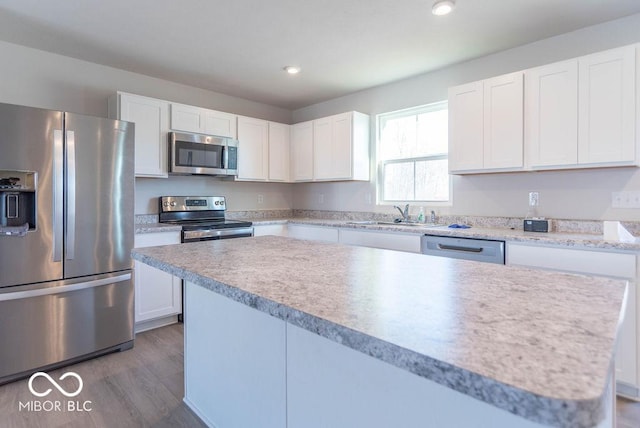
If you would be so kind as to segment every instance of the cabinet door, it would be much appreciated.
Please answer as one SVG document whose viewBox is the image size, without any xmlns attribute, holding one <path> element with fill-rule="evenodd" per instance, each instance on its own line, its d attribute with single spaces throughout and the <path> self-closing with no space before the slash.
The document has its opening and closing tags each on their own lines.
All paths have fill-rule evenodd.
<svg viewBox="0 0 640 428">
<path fill-rule="evenodd" d="M 526 72 L 525 79 L 525 146 L 528 147 L 529 163 L 531 167 L 542 167 L 572 165 L 577 164 L 578 158 L 578 64 L 577 60 L 571 60 L 532 69 Z"/>
<path fill-rule="evenodd" d="M 290 159 L 290 126 L 285 124 L 269 122 L 269 157 L 269 181 L 289 181 Z"/>
<path fill-rule="evenodd" d="M 136 295 L 135 304 L 135 322 L 137 323 L 167 316 L 175 315 L 181 313 L 182 306 L 181 289 L 181 280 L 165 272 L 135 261 L 135 291 Z"/>
<path fill-rule="evenodd" d="M 238 116 L 238 178 L 239 180 L 260 181 L 266 181 L 268 177 L 268 125 L 267 121 L 242 116 Z"/>
<path fill-rule="evenodd" d="M 204 116 L 203 120 L 204 124 L 204 134 L 227 137 L 236 139 L 237 135 L 237 116 L 233 114 L 211 110 L 204 110 L 203 114 Z"/>
<path fill-rule="evenodd" d="M 171 105 L 171 129 L 179 131 L 202 133 L 204 132 L 204 125 L 203 121 L 204 117 L 204 109 L 193 106 L 173 103 Z"/>
<path fill-rule="evenodd" d="M 158 269 L 136 261 L 134 265 L 135 291 L 135 320 L 136 324 L 146 321 L 176 315 L 182 313 L 182 280 Z M 161 233 L 139 234 L 135 235 L 135 247 L 140 248 L 163 245 L 180 244 L 180 232 L 163 232 Z M 137 325 L 136 330 L 141 331 Z"/>
<path fill-rule="evenodd" d="M 314 179 L 319 180 L 326 180 L 332 178 L 332 161 L 333 143 L 332 120 L 330 116 L 313 121 L 313 160 L 314 164 L 313 171 Z"/>
<path fill-rule="evenodd" d="M 484 81 L 484 169 L 523 168 L 523 73 L 519 72 L 490 79 Z"/>
<path fill-rule="evenodd" d="M 346 113 L 332 116 L 332 158 L 330 162 L 332 167 L 331 179 L 348 179 L 352 178 L 353 152 L 353 144 L 352 113 Z"/>
<path fill-rule="evenodd" d="M 481 81 L 455 87 L 449 89 L 448 103 L 449 107 L 449 168 L 451 172 L 483 169 L 483 159 L 483 85 Z"/>
<path fill-rule="evenodd" d="M 635 45 L 587 56 L 579 59 L 579 141 L 578 160 L 580 164 L 609 163 L 624 162 L 632 164 L 635 160 Z"/>
<path fill-rule="evenodd" d="M 309 181 L 313 179 L 313 122 L 309 121 L 296 124 L 291 127 L 291 151 L 292 157 L 291 161 L 292 181 Z"/>
<path fill-rule="evenodd" d="M 167 152 L 167 143 L 169 103 L 164 101 L 135 95 L 122 93 L 119 97 L 119 119 L 135 123 L 135 175 L 143 177 L 168 177 Z"/>
</svg>

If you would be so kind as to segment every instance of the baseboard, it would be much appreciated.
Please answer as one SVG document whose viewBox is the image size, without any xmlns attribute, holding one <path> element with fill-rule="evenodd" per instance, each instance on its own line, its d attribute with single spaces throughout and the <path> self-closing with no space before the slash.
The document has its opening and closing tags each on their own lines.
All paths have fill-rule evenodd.
<svg viewBox="0 0 640 428">
<path fill-rule="evenodd" d="M 136 323 L 134 329 L 136 334 L 153 329 L 173 324 L 178 322 L 178 318 L 177 315 L 174 315 L 155 319 Z"/>
<path fill-rule="evenodd" d="M 183 399 L 183 401 L 188 408 L 204 423 L 209 427 L 213 428 L 217 428 L 217 426 L 212 422 L 199 410 L 197 406 L 196 406 L 185 396 Z"/>
<path fill-rule="evenodd" d="M 626 384 L 621 382 L 616 382 L 616 395 L 620 396 L 636 401 L 640 401 L 640 388 Z"/>
</svg>

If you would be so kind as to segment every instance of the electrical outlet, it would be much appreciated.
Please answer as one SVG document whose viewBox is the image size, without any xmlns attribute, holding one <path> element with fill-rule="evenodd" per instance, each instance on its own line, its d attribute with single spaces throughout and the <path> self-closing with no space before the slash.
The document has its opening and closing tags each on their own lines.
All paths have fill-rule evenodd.
<svg viewBox="0 0 640 428">
<path fill-rule="evenodd" d="M 324 194 L 320 193 L 318 197 L 318 203 L 320 204 L 324 204 Z"/>
<path fill-rule="evenodd" d="M 369 205 L 373 204 L 372 203 L 372 196 L 370 192 L 367 192 L 365 195 L 365 203 Z"/>
<path fill-rule="evenodd" d="M 534 192 L 529 192 L 529 206 L 539 206 L 539 192 Z"/>
<path fill-rule="evenodd" d="M 264 202 L 264 196 L 261 194 L 260 193 L 257 197 L 257 203 L 259 204 L 263 204 Z"/>
<path fill-rule="evenodd" d="M 622 208 L 623 206 L 623 197 L 622 192 L 612 192 L 612 205 L 611 203 L 612 208 Z"/>
<path fill-rule="evenodd" d="M 619 192 L 612 192 L 612 208 L 635 209 L 640 209 L 640 191 L 621 191 Z"/>
</svg>

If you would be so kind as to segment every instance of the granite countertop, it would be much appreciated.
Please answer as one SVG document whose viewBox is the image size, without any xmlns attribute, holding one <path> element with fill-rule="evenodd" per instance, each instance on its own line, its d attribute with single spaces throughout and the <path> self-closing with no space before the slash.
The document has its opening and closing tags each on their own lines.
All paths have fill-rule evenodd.
<svg viewBox="0 0 640 428">
<path fill-rule="evenodd" d="M 493 227 L 474 227 L 467 229 L 458 229 L 448 228 L 447 225 L 433 226 L 381 224 L 373 222 L 354 220 L 328 219 L 290 217 L 272 218 L 259 218 L 243 217 L 242 220 L 251 221 L 255 226 L 281 224 L 295 224 L 347 228 L 372 231 L 411 233 L 421 235 L 427 234 L 434 235 L 508 241 L 513 242 L 538 243 L 544 245 L 555 245 L 575 247 L 629 251 L 640 251 L 640 237 L 633 243 L 605 240 L 601 234 L 579 233 L 561 233 L 551 232 L 547 233 L 525 232 L 521 229 Z M 136 224 L 135 234 L 179 231 L 181 226 L 153 222 Z"/>
<path fill-rule="evenodd" d="M 134 249 L 133 258 L 209 289 L 349 347 L 528 419 L 548 425 L 581 427 L 594 425 L 603 418 L 606 401 L 605 391 L 613 365 L 612 360 L 621 310 L 626 292 L 624 281 L 549 272 L 369 248 L 322 243 L 275 236 L 259 237 Z"/>
<path fill-rule="evenodd" d="M 598 234 L 574 233 L 551 233 L 525 232 L 521 229 L 476 227 L 465 229 L 458 229 L 448 228 L 447 225 L 433 226 L 378 224 L 359 221 L 298 218 L 288 218 L 286 219 L 250 219 L 256 226 L 283 223 L 359 229 L 361 230 L 395 232 L 460 237 L 518 242 L 535 243 L 551 245 L 571 246 L 598 249 L 611 249 L 629 251 L 640 251 L 640 240 L 636 239 L 636 243 L 629 243 L 604 240 L 603 236 Z"/>
<path fill-rule="evenodd" d="M 168 232 L 179 232 L 182 230 L 182 226 L 173 224 L 161 223 L 141 223 L 135 225 L 135 234 L 157 233 Z"/>
</svg>

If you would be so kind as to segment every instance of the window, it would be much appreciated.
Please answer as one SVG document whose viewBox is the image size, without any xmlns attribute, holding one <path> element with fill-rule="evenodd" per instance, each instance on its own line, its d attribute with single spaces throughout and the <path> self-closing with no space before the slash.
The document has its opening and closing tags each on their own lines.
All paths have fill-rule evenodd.
<svg viewBox="0 0 640 428">
<path fill-rule="evenodd" d="M 378 145 L 379 195 L 382 202 L 412 201 L 425 202 L 448 202 L 450 198 L 450 178 L 448 172 L 448 116 L 447 101 L 405 110 L 378 115 Z"/>
</svg>

